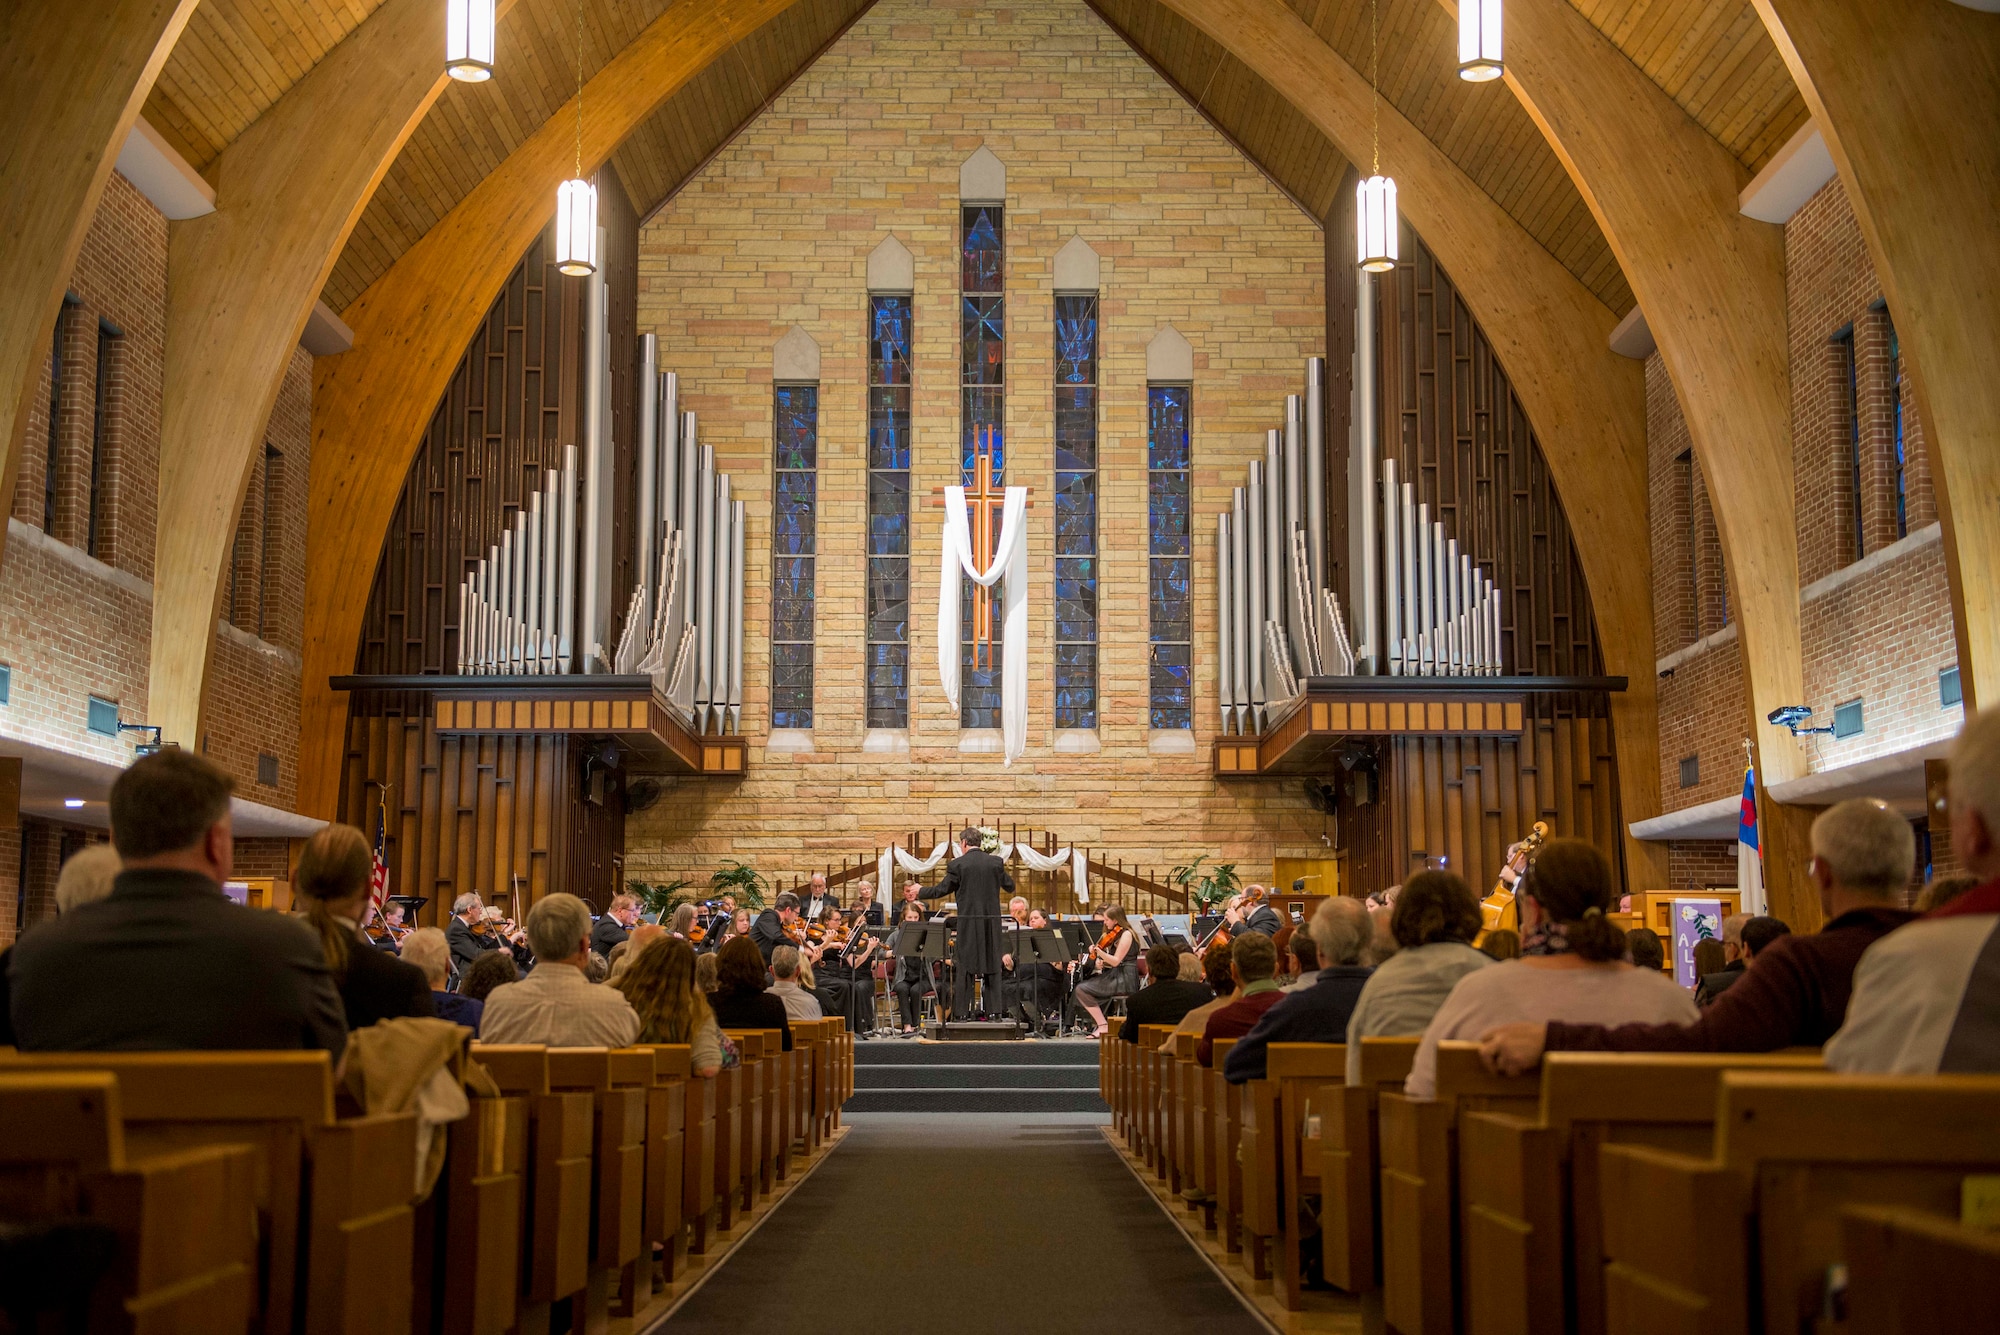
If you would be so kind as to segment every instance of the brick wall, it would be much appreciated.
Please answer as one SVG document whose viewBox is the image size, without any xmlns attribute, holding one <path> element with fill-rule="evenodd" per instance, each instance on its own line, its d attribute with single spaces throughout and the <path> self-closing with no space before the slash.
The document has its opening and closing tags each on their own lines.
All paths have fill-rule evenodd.
<svg viewBox="0 0 2000 1335">
<path fill-rule="evenodd" d="M 61 866 L 74 853 L 91 844 L 109 841 L 106 831 L 23 816 L 18 830 L 0 832 L 0 887 L 4 887 L 5 909 L 0 914 L 0 944 L 10 943 L 21 932 L 56 916 L 55 889 Z"/>
<path fill-rule="evenodd" d="M 1677 893 L 1724 887 L 1736 887 L 1738 882 L 1737 863 L 1737 844 L 1732 840 L 1683 840 L 1669 844 L 1669 889 Z"/>
<path fill-rule="evenodd" d="M 64 374 L 56 413 L 57 495 L 53 522 L 44 532 L 51 375 L 47 362 L 34 400 L 0 576 L 0 662 L 11 668 L 10 701 L 0 709 L 0 733 L 118 765 L 131 760 L 133 738 L 94 735 L 85 728 L 90 694 L 112 700 L 124 722 L 146 721 L 167 289 L 167 222 L 128 181 L 114 173 L 88 230 L 61 320 Z M 306 490 L 309 473 L 311 357 L 297 350 L 283 382 L 265 437 L 281 458 L 265 517 L 262 458 L 248 493 L 268 550 L 255 553 L 256 593 L 234 633 L 219 624 L 211 670 L 205 750 L 235 776 L 250 799 L 290 808 L 296 792 Z M 258 784 L 258 756 L 279 758 L 279 783 Z M 97 524 L 91 526 L 92 443 L 96 443 Z M 100 403 L 97 361 L 101 346 L 108 357 Z M 100 342 L 105 324 L 117 332 Z"/>
<path fill-rule="evenodd" d="M 1669 813 L 1741 792 L 1748 707 L 1738 635 L 1729 633 L 1673 668 L 1673 675 L 1659 682 L 1660 737 L 1662 810 Z M 1697 757 L 1699 780 L 1692 788 L 1680 786 L 1680 762 L 1691 755 Z"/>
<path fill-rule="evenodd" d="M 628 823 L 628 874 L 641 879 L 706 872 L 725 853 L 781 874 L 865 851 L 902 832 L 967 817 L 1046 828 L 1112 856 L 1166 866 L 1206 852 L 1267 876 L 1272 857 L 1319 850 L 1322 821 L 1292 784 L 1218 786 L 1208 775 L 1214 715 L 1213 655 L 1197 650 L 1195 754 L 1148 752 L 1145 346 L 1169 322 L 1194 344 L 1195 633 L 1206 643 L 1214 618 L 1212 573 L 1202 541 L 1304 377 L 1304 358 L 1323 349 L 1322 234 L 1084 5 L 1030 2 L 995 11 L 976 4 L 884 0 L 641 230 L 640 327 L 660 334 L 662 359 L 749 510 L 744 714 L 753 774 L 739 789 L 688 785 Z M 993 754 L 961 754 L 957 721 L 937 685 L 934 614 L 940 517 L 932 490 L 958 477 L 958 168 L 983 142 L 1007 166 L 1008 479 L 1036 487 L 1030 534 L 1032 648 L 1028 754 L 1009 769 Z M 916 256 L 910 750 L 863 752 L 865 257 L 891 233 Z M 1076 234 L 1100 255 L 1100 754 L 1055 755 L 1052 709 L 1052 258 Z M 796 322 L 821 346 L 816 728 L 810 755 L 767 753 L 772 346 Z"/>
</svg>

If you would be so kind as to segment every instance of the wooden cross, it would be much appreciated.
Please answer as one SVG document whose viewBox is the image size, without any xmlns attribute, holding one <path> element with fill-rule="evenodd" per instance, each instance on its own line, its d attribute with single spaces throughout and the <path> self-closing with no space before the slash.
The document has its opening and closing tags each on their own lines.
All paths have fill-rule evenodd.
<svg viewBox="0 0 2000 1335">
<path fill-rule="evenodd" d="M 992 448 L 995 428 L 989 426 L 980 429 L 975 439 L 974 482 L 964 490 L 970 526 L 970 546 L 982 567 L 992 561 L 1004 518 L 1006 487 L 993 477 Z M 990 590 L 980 587 L 973 598 L 973 665 L 975 670 L 991 670 L 994 665 L 992 616 Z M 933 504 L 943 505 L 945 488 L 934 488 Z M 1023 488 L 1030 497 L 1033 493 L 1033 488 Z M 1032 500 L 1024 508 L 1033 509 Z"/>
</svg>

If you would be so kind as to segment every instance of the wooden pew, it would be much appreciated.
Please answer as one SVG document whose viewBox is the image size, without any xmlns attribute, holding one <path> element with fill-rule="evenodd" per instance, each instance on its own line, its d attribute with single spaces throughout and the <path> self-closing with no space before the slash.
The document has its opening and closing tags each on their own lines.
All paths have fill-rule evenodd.
<svg viewBox="0 0 2000 1335">
<path fill-rule="evenodd" d="M 1160 1094 L 1160 1075 L 1166 1060 L 1160 1050 L 1172 1031 L 1172 1026 L 1141 1025 L 1130 1094 L 1133 1102 L 1134 1147 L 1144 1164 L 1164 1181 L 1164 1165 L 1159 1156 Z"/>
<path fill-rule="evenodd" d="M 1271 1251 L 1279 1223 L 1279 1106 L 1277 1085 L 1269 1080 L 1255 1080 L 1228 1087 L 1237 1093 L 1239 1117 L 1238 1174 L 1241 1185 L 1240 1227 L 1246 1267 L 1254 1280 L 1271 1278 Z M 1218 1060 L 1214 1071 L 1221 1077 L 1222 1063 Z"/>
<path fill-rule="evenodd" d="M 713 1125 L 711 1175 L 713 1186 L 713 1226 L 725 1232 L 735 1226 L 739 1163 L 743 1152 L 744 1117 L 747 1065 L 752 1060 L 746 1052 L 740 1065 L 722 1069 L 716 1078 L 716 1104 Z M 697 1254 L 705 1253 L 708 1235 L 705 1222 L 697 1222 L 692 1249 Z"/>
<path fill-rule="evenodd" d="M 838 1077 L 838 1064 L 835 1047 L 834 1021 L 822 1021 L 818 1028 L 812 1056 L 812 1084 L 813 1146 L 815 1150 L 830 1138 L 834 1129 L 834 1113 L 838 1102 L 836 1088 Z"/>
<path fill-rule="evenodd" d="M 1897 1206 L 1850 1206 L 1841 1211 L 1843 1253 L 1847 1270 L 1847 1330 L 1854 1335 L 1919 1335 L 1923 1332 L 1972 1331 L 1994 1324 L 1996 1293 L 2000 1293 L 2000 1233 L 1966 1227 L 1955 1219 Z"/>
<path fill-rule="evenodd" d="M 764 1142 L 764 1114 L 770 1077 L 775 1064 L 775 1052 L 767 1056 L 765 1030 L 727 1030 L 728 1035 L 737 1042 L 743 1054 L 740 1068 L 742 1109 L 736 1146 L 735 1166 L 731 1180 L 739 1209 L 746 1214 L 752 1210 L 756 1202 Z"/>
<path fill-rule="evenodd" d="M 528 1184 L 523 1203 L 520 1329 L 546 1329 L 553 1303 L 569 1298 L 575 1325 L 582 1326 L 590 1272 L 593 1183 L 594 1099 L 590 1092 L 557 1090 L 551 1083 L 550 1050 L 540 1045 L 473 1045 L 472 1056 L 486 1067 L 504 1093 L 522 1098 L 528 1113 Z"/>
<path fill-rule="evenodd" d="M 1957 1213 L 1963 1178 L 2000 1169 L 2000 1076 L 1878 1077 L 1751 1071 L 1723 1073 L 1713 1145 L 1707 1154 L 1687 1154 L 1641 1146 L 1613 1145 L 1602 1150 L 1607 1330 L 1614 1332 L 1696 1330 L 1721 1335 L 1802 1330 L 1821 1312 L 1828 1268 L 1842 1259 L 1842 1206 L 1897 1205 L 1943 1214 Z"/>
<path fill-rule="evenodd" d="M 797 1048 L 795 1039 L 793 1052 L 783 1051 L 781 1030 L 764 1030 L 767 1054 L 771 1069 L 763 1120 L 763 1151 L 759 1166 L 759 1195 L 769 1196 L 775 1184 L 785 1176 L 781 1165 L 787 1162 L 789 1146 L 787 1109 L 793 1094 L 792 1070 Z"/>
<path fill-rule="evenodd" d="M 687 1085 L 700 1079 L 692 1074 L 690 1045 L 649 1045 L 653 1056 L 653 1082 L 647 1093 L 644 1213 L 643 1235 L 647 1243 L 661 1243 L 660 1277 L 669 1284 L 678 1279 L 686 1257 L 686 1213 L 687 1118 L 690 1096 Z M 641 1287 L 650 1292 L 650 1271 L 642 1262 L 640 1270 L 649 1274 L 649 1282 Z"/>
<path fill-rule="evenodd" d="M 1207 1084 L 1213 1134 L 1213 1158 L 1215 1166 L 1214 1212 L 1215 1224 L 1227 1255 L 1241 1254 L 1244 1245 L 1239 1226 L 1243 1209 L 1243 1188 L 1239 1149 L 1241 1143 L 1242 1087 L 1230 1085 L 1221 1074 L 1229 1051 L 1236 1039 L 1217 1039 L 1212 1045 L 1212 1067 L 1202 1072 Z"/>
<path fill-rule="evenodd" d="M 0 1072 L 104 1070 L 118 1076 L 127 1155 L 141 1158 L 218 1144 L 249 1143 L 258 1155 L 256 1206 L 258 1221 L 261 1330 L 394 1331 L 406 1329 L 410 1318 L 415 1142 L 414 1120 L 407 1115 L 336 1120 L 331 1064 L 326 1052 L 212 1052 L 22 1053 L 0 1050 Z"/>
<path fill-rule="evenodd" d="M 1474 1112 L 1526 1111 L 1539 1100 L 1539 1074 L 1508 1078 L 1489 1075 L 1479 1061 L 1477 1043 L 1448 1041 L 1439 1046 L 1435 1100 L 1416 1100 L 1396 1091 L 1379 1094 L 1383 1308 L 1386 1325 L 1404 1335 L 1452 1335 L 1459 1327 L 1457 1276 L 1460 1234 L 1457 1143 L 1460 1119 Z"/>
<path fill-rule="evenodd" d="M 521 1097 L 482 1097 L 469 1093 L 469 1116 L 442 1130 L 447 1146 L 442 1172 L 430 1196 L 416 1207 L 411 1326 L 416 1331 L 438 1331 L 446 1335 L 499 1335 L 513 1326 L 519 1306 L 522 1202 L 526 1187 L 529 1112 Z"/>
<path fill-rule="evenodd" d="M 1190 1149 L 1188 1170 L 1191 1184 L 1199 1194 L 1191 1207 L 1201 1214 L 1205 1231 L 1213 1232 L 1215 1228 L 1217 1152 L 1213 1098 L 1209 1073 L 1194 1061 L 1194 1049 L 1199 1036 L 1184 1034 L 1176 1037 L 1177 1052 L 1184 1050 L 1188 1064 L 1189 1102 L 1188 1116 Z"/>
<path fill-rule="evenodd" d="M 1463 1278 L 1468 1335 L 1600 1335 L 1604 1328 L 1603 1253 L 1599 1150 L 1617 1142 L 1697 1153 L 1711 1145 L 1721 1074 L 1741 1069 L 1819 1070 L 1819 1057 L 1807 1054 L 1551 1053 L 1543 1063 L 1539 1105 L 1533 1113 L 1483 1112 L 1460 1118 L 1459 1175 L 1463 1214 Z"/>
<path fill-rule="evenodd" d="M 688 1230 L 688 1252 L 693 1255 L 705 1254 L 715 1221 L 719 1116 L 725 1108 L 726 1087 L 734 1073 L 722 1070 L 713 1078 L 690 1078 L 685 1085 L 681 1217 Z"/>
<path fill-rule="evenodd" d="M 1302 1302 L 1301 1221 L 1306 1199 L 1323 1194 L 1324 1130 L 1345 1088 L 1345 1045 L 1317 1043 L 1277 1043 L 1268 1046 L 1266 1082 L 1277 1088 L 1277 1190 L 1272 1193 L 1276 1206 L 1274 1241 L 1274 1295 L 1287 1310 L 1298 1310 Z"/>
<path fill-rule="evenodd" d="M 108 1228 L 117 1241 L 110 1268 L 91 1293 L 69 1295 L 88 1304 L 88 1328 L 94 1331 L 162 1332 L 186 1331 L 241 1332 L 250 1329 L 256 1296 L 257 1239 L 252 1224 L 257 1152 L 251 1145 L 212 1145 L 147 1156 L 128 1156 L 118 1077 L 108 1072 L 73 1070 L 15 1071 L 0 1075 L 0 1215 L 16 1223 L 88 1219 Z"/>
<path fill-rule="evenodd" d="M 1099 1094 L 1111 1112 L 1111 1124 L 1116 1135 L 1123 1136 L 1123 1127 L 1120 1109 L 1114 1093 L 1117 1053 L 1113 1045 L 1121 1042 L 1115 1029 L 1097 1039 L 1099 1050 Z"/>
<path fill-rule="evenodd" d="M 1321 1224 L 1323 1273 L 1328 1282 L 1352 1294 L 1374 1293 L 1380 1289 L 1380 1169 L 1378 1096 L 1384 1090 L 1400 1091 L 1411 1067 L 1420 1038 L 1368 1038 L 1361 1041 L 1360 1084 L 1324 1092 L 1330 1104 L 1322 1110 Z"/>
<path fill-rule="evenodd" d="M 1197 1120 L 1195 1112 L 1198 1094 L 1203 1082 L 1200 1078 L 1201 1069 L 1193 1057 L 1197 1036 L 1177 1033 L 1173 1036 L 1170 1056 L 1172 1077 L 1169 1102 L 1171 1161 L 1170 1187 L 1177 1195 L 1196 1185 Z"/>
<path fill-rule="evenodd" d="M 654 1082 L 654 1058 L 650 1048 L 549 1048 L 548 1059 L 550 1089 L 559 1093 L 587 1092 L 592 1097 L 590 1262 L 593 1269 L 615 1273 L 621 1301 L 628 1302 L 637 1294 L 638 1266 L 644 1247 L 645 1164 L 648 1092 Z"/>
</svg>

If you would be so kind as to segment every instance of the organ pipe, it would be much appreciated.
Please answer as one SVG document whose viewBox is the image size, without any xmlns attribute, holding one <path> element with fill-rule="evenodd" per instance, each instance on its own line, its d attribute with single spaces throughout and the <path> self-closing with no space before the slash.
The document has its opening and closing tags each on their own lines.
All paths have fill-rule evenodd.
<svg viewBox="0 0 2000 1335">
<path fill-rule="evenodd" d="M 1247 703 L 1256 728 L 1261 731 L 1263 707 L 1265 703 L 1265 660 L 1262 629 L 1266 621 L 1264 539 L 1265 513 L 1265 482 L 1261 462 L 1250 462 L 1247 495 L 1248 532 L 1247 559 L 1250 578 L 1249 599 L 1249 635 L 1250 689 Z"/>
<path fill-rule="evenodd" d="M 1390 674 L 1402 672 L 1400 597 L 1401 542 L 1398 522 L 1401 504 L 1394 459 L 1384 461 L 1380 504 L 1382 537 L 1382 549 L 1379 565 L 1383 575 L 1386 651 L 1382 657 Z M 1363 585 L 1372 588 L 1378 555 L 1371 540 L 1366 547 L 1368 572 Z M 1371 491 L 1363 514 L 1371 517 L 1377 505 Z M 1365 615 L 1372 624 L 1374 610 L 1372 596 L 1363 605 Z M 1372 630 L 1363 630 L 1364 644 L 1373 646 Z M 1366 526 L 1368 538 L 1373 538 L 1373 523 Z"/>
<path fill-rule="evenodd" d="M 1250 700 L 1250 675 L 1253 671 L 1250 639 L 1249 573 L 1247 568 L 1248 536 L 1248 510 L 1245 487 L 1233 488 L 1230 531 L 1232 623 L 1230 631 L 1234 669 L 1232 677 L 1232 703 L 1236 733 L 1243 733 L 1246 713 Z"/>
<path fill-rule="evenodd" d="M 711 448 L 704 446 L 700 448 L 696 492 L 696 558 L 695 571 L 697 644 L 695 650 L 695 686 L 694 705 L 698 729 L 704 728 L 712 690 L 711 668 L 713 653 L 716 526 L 714 466 Z"/>
<path fill-rule="evenodd" d="M 731 601 L 730 672 L 728 698 L 730 733 L 741 734 L 744 578 L 745 564 L 745 502 L 733 501 L 732 528 L 734 539 L 731 564 Z M 725 475 L 722 483 L 727 486 L 729 478 Z"/>
<path fill-rule="evenodd" d="M 1308 358 L 1305 415 L 1306 520 L 1312 584 L 1315 589 L 1326 588 L 1326 535 L 1324 445 L 1324 384 L 1326 365 L 1324 358 Z"/>
<path fill-rule="evenodd" d="M 1264 519 L 1259 559 L 1264 573 L 1265 615 L 1283 627 L 1289 624 L 1288 600 L 1285 595 L 1284 553 L 1288 547 L 1284 495 L 1285 488 L 1280 429 L 1267 431 L 1264 479 Z M 1277 663 L 1267 661 L 1265 674 L 1266 704 L 1278 698 L 1274 692 L 1281 679 L 1276 673 Z M 1265 637 L 1267 650 L 1272 641 Z"/>
<path fill-rule="evenodd" d="M 639 404 L 636 515 L 634 530 L 634 582 L 638 591 L 636 613 L 641 625 L 650 624 L 655 577 L 654 564 L 658 549 L 656 526 L 659 495 L 659 406 L 657 388 L 657 335 L 648 332 L 640 338 Z"/>
<path fill-rule="evenodd" d="M 1223 513 L 1217 520 L 1216 568 L 1218 573 L 1217 586 L 1217 697 L 1221 720 L 1221 731 L 1228 732 L 1233 703 L 1234 645 L 1233 641 L 1232 580 L 1230 526 L 1231 514 Z"/>
</svg>

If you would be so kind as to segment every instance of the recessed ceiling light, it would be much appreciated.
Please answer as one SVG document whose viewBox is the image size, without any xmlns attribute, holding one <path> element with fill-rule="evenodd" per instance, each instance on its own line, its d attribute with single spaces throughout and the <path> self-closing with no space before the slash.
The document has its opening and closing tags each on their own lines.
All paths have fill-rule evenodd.
<svg viewBox="0 0 2000 1335">
<path fill-rule="evenodd" d="M 75 809 L 82 808 L 86 804 L 85 799 L 72 797 L 64 799 L 64 807 L 71 809 Z"/>
</svg>

